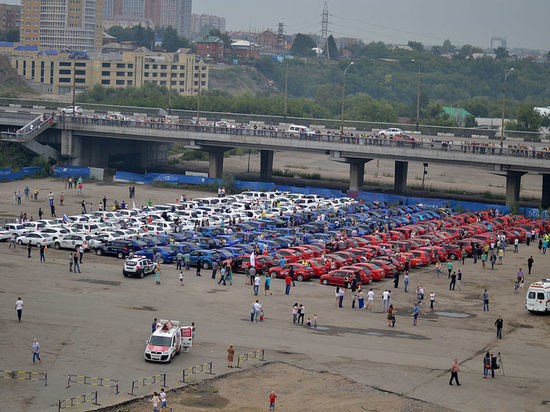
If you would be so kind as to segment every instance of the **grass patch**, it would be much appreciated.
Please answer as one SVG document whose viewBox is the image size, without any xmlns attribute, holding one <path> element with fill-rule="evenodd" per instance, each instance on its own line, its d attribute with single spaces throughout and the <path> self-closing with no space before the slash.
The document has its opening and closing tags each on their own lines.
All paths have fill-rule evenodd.
<svg viewBox="0 0 550 412">
<path fill-rule="evenodd" d="M 304 179 L 317 180 L 321 180 L 321 176 L 320 173 L 316 172 L 312 173 L 296 173 L 296 175 Z"/>
<path fill-rule="evenodd" d="M 294 177 L 294 172 L 288 169 L 283 170 L 277 169 L 273 169 L 272 174 L 272 175 L 277 176 L 286 177 L 290 177 L 290 178 Z"/>
</svg>

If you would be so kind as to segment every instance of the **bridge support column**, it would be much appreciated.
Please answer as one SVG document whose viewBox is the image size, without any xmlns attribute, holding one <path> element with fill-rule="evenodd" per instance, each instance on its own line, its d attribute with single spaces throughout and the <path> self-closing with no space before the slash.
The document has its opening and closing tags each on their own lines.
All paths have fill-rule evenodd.
<svg viewBox="0 0 550 412">
<path fill-rule="evenodd" d="M 218 150 L 209 150 L 209 167 L 208 178 L 222 178 L 223 170 L 223 166 L 224 154 L 225 150 L 221 150 L 217 149 Z"/>
<path fill-rule="evenodd" d="M 272 180 L 273 163 L 274 151 L 270 150 L 261 150 L 260 155 L 260 176 L 261 180 Z"/>
<path fill-rule="evenodd" d="M 506 173 L 506 206 L 512 206 L 516 203 L 519 202 L 520 196 L 521 177 L 525 172 L 514 172 L 510 171 Z"/>
<path fill-rule="evenodd" d="M 364 182 L 364 176 L 365 166 L 366 160 L 360 159 L 349 159 L 350 173 L 350 182 L 349 191 L 359 191 Z"/>
<path fill-rule="evenodd" d="M 395 161 L 394 184 L 394 189 L 396 193 L 405 193 L 407 184 L 408 162 L 400 161 Z"/>
<path fill-rule="evenodd" d="M 550 174 L 543 174 L 542 177 L 542 190 L 541 207 L 545 209 L 550 208 Z"/>
</svg>

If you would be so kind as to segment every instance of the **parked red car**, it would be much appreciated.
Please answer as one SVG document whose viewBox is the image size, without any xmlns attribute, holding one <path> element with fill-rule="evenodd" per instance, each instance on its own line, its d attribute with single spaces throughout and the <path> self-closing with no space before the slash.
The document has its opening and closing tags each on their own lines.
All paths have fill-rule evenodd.
<svg viewBox="0 0 550 412">
<path fill-rule="evenodd" d="M 320 283 L 324 285 L 333 285 L 338 286 L 349 287 L 353 278 L 358 274 L 361 278 L 362 283 L 367 285 L 370 281 L 370 278 L 363 272 L 359 270 L 354 269 L 350 270 L 337 269 L 332 271 L 327 274 L 323 275 L 320 279 Z M 346 286 L 346 278 L 348 283 Z"/>
<path fill-rule="evenodd" d="M 314 270 L 310 266 L 296 263 L 289 263 L 291 264 L 286 264 L 282 267 L 273 267 L 269 269 L 269 275 L 279 278 L 285 278 L 290 272 L 291 267 L 295 268 L 294 269 L 294 274 L 293 278 L 298 281 L 302 281 L 307 280 L 315 276 Z"/>
<path fill-rule="evenodd" d="M 327 259 L 323 260 L 323 258 L 314 258 L 307 261 L 313 269 L 315 277 L 319 277 L 327 273 L 331 270 L 331 263 Z"/>
</svg>

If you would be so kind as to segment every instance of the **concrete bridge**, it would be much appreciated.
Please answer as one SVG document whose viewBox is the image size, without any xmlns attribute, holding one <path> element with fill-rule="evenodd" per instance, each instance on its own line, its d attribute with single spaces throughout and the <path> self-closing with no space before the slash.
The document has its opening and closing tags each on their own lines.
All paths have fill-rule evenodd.
<svg viewBox="0 0 550 412">
<path fill-rule="evenodd" d="M 136 168 L 146 168 L 166 164 L 168 147 L 173 143 L 183 144 L 187 148 L 209 152 L 209 176 L 219 178 L 223 172 L 223 155 L 225 151 L 236 147 L 253 148 L 261 151 L 261 179 L 271 179 L 274 151 L 298 151 L 328 155 L 328 159 L 349 164 L 350 172 L 350 190 L 357 190 L 363 183 L 365 163 L 373 159 L 381 158 L 395 161 L 394 187 L 396 192 L 403 193 L 406 189 L 408 162 L 413 161 L 475 167 L 506 177 L 506 204 L 511 205 L 519 201 L 521 178 L 525 173 L 535 173 L 543 175 L 542 196 L 542 207 L 550 207 L 550 153 L 540 148 L 520 148 L 486 144 L 480 145 L 461 142 L 448 142 L 412 141 L 346 136 L 331 134 L 297 135 L 285 131 L 226 128 L 167 122 L 106 120 L 101 118 L 64 116 L 56 118 L 49 127 L 36 137 L 39 142 L 58 149 L 61 162 L 65 164 L 98 167 L 107 167 L 114 159 L 132 164 Z M 33 114 L 0 112 L 0 124 L 4 129 L 24 126 L 33 118 Z M 23 137 L 3 132 L 1 139 L 15 141 Z"/>
</svg>

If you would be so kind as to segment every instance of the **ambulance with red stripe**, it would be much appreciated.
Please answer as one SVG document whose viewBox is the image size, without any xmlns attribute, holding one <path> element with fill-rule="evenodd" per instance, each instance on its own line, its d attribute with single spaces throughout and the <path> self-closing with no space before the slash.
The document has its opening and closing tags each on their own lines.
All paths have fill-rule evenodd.
<svg viewBox="0 0 550 412">
<path fill-rule="evenodd" d="M 550 311 L 550 279 L 545 278 L 538 282 L 533 283 L 529 287 L 526 298 L 526 309 L 532 312 L 546 312 Z"/>
<path fill-rule="evenodd" d="M 157 324 L 157 328 L 146 342 L 146 346 L 144 356 L 146 361 L 163 362 L 170 362 L 172 358 L 181 352 L 188 352 L 192 346 L 192 326 L 181 326 L 180 322 L 175 320 L 161 320 Z"/>
</svg>

